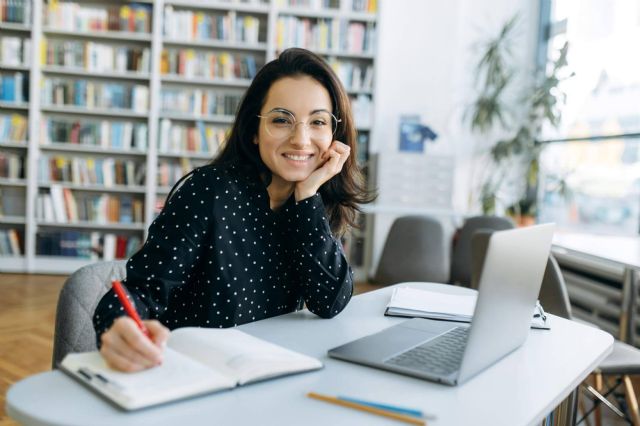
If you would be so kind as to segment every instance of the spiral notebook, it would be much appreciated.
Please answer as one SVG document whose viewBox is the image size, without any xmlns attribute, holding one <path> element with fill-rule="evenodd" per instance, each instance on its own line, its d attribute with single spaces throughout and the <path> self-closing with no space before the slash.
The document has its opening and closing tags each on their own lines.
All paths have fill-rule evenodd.
<svg viewBox="0 0 640 426">
<path fill-rule="evenodd" d="M 471 322 L 477 299 L 477 290 L 470 294 L 453 294 L 408 287 L 399 287 L 394 289 L 390 300 L 386 307 L 385 316 L 392 316 L 435 319 L 462 322 Z M 538 329 L 550 329 L 549 321 L 541 305 L 537 303 L 532 313 L 532 319 L 531 328 Z"/>
</svg>

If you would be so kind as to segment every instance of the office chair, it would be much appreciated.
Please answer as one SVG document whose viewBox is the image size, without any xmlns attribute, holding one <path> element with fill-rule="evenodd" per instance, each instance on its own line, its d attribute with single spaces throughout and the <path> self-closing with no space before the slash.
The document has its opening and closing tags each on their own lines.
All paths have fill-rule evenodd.
<svg viewBox="0 0 640 426">
<path fill-rule="evenodd" d="M 395 220 L 387 236 L 374 278 L 375 282 L 382 285 L 388 285 L 406 281 L 423 281 L 444 283 L 448 281 L 448 257 L 443 225 L 436 219 L 426 216 L 403 216 Z"/>
<path fill-rule="evenodd" d="M 599 364 L 592 374 L 595 382 L 595 388 L 585 383 L 582 388 L 591 395 L 590 399 L 594 404 L 592 408 L 586 411 L 581 404 L 583 415 L 576 424 L 586 420 L 591 413 L 595 411 L 596 425 L 601 425 L 600 405 L 603 404 L 619 417 L 636 426 L 640 426 L 640 416 L 636 394 L 630 376 L 640 374 L 640 350 L 615 338 L 612 353 Z M 565 281 L 560 268 L 555 258 L 550 255 L 542 282 L 539 296 L 539 300 L 546 312 L 568 319 L 584 323 L 591 326 L 595 325 L 579 320 L 573 319 L 572 314 L 570 300 Z M 483 230 L 476 233 L 472 239 L 472 287 L 477 289 L 482 270 L 482 266 L 488 243 L 492 231 Z M 616 396 L 615 391 L 624 384 L 626 403 L 626 411 L 624 405 L 621 409 L 607 399 L 611 395 Z M 615 376 L 615 382 L 609 389 L 605 390 L 603 384 L 606 376 Z"/>
<path fill-rule="evenodd" d="M 120 279 L 125 277 L 125 260 L 116 261 L 100 262 L 84 266 L 72 274 L 66 281 L 60 293 L 57 306 L 54 336 L 54 344 L 52 360 L 52 368 L 56 368 L 67 353 L 96 350 L 96 338 L 92 319 L 95 308 L 102 297 L 111 287 L 110 281 L 112 277 Z"/>
<path fill-rule="evenodd" d="M 473 262 L 471 243 L 473 235 L 480 229 L 495 230 L 502 230 L 515 228 L 513 222 L 508 218 L 493 216 L 475 216 L 467 219 L 457 233 L 452 244 L 452 250 L 450 276 L 450 283 L 467 287 L 471 286 L 471 266 Z"/>
</svg>

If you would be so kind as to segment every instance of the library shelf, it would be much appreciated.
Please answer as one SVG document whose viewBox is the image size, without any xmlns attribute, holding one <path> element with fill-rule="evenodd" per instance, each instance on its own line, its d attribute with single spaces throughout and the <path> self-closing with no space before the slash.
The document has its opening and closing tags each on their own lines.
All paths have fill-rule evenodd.
<svg viewBox="0 0 640 426">
<path fill-rule="evenodd" d="M 108 155 L 129 156 L 138 158 L 146 156 L 146 152 L 134 149 L 129 150 L 110 148 L 105 148 L 95 145 L 85 145 L 77 143 L 54 142 L 46 144 L 40 144 L 40 150 L 51 151 L 76 152 L 89 153 Z"/>
<path fill-rule="evenodd" d="M 1 22 L 0 25 L 0 30 L 6 31 L 23 32 L 31 32 L 31 26 L 17 23 L 13 23 Z"/>
<path fill-rule="evenodd" d="M 31 66 L 27 65 L 23 65 L 5 64 L 0 63 L 0 69 L 10 71 L 23 71 L 27 72 L 30 71 Z"/>
<path fill-rule="evenodd" d="M 29 109 L 29 103 L 27 102 L 16 102 L 0 101 L 0 108 L 6 109 L 17 110 L 24 110 L 28 111 Z"/>
<path fill-rule="evenodd" d="M 42 72 L 54 75 L 79 76 L 95 78 L 116 79 L 130 81 L 146 81 L 150 80 L 150 74 L 145 72 L 125 71 L 110 71 L 88 70 L 81 68 L 76 68 L 49 65 L 42 67 Z"/>
<path fill-rule="evenodd" d="M 47 35 L 51 35 L 68 37 L 89 38 L 99 40 L 110 40 L 151 43 L 152 37 L 151 33 L 146 33 L 122 31 L 95 31 L 91 32 L 62 30 L 50 27 L 43 28 L 43 33 Z"/>
<path fill-rule="evenodd" d="M 26 187 L 27 185 L 27 180 L 25 179 L 18 179 L 0 178 L 0 186 L 22 187 Z"/>
<path fill-rule="evenodd" d="M 204 48 L 209 48 L 233 50 L 241 50 L 261 52 L 265 52 L 267 49 L 267 43 L 252 43 L 236 42 L 232 41 L 211 39 L 203 40 L 177 39 L 171 39 L 165 38 L 163 40 L 163 44 L 169 46 L 199 47 Z"/>
<path fill-rule="evenodd" d="M 0 141 L 0 148 L 11 148 L 28 149 L 28 142 L 26 141 Z"/>
<path fill-rule="evenodd" d="M 0 255 L 0 272 L 7 273 L 17 273 L 24 272 L 27 268 L 27 261 L 25 256 L 14 256 L 8 255 L 4 256 Z"/>
<path fill-rule="evenodd" d="M 235 116 L 219 115 L 198 115 L 187 113 L 164 112 L 160 112 L 160 118 L 166 118 L 171 120 L 184 121 L 199 121 L 213 123 L 225 123 L 229 124 L 233 123 Z"/>
<path fill-rule="evenodd" d="M 181 158 L 198 159 L 207 160 L 212 159 L 218 152 L 204 152 L 182 151 L 177 152 L 158 152 L 158 157 L 163 158 Z"/>
<path fill-rule="evenodd" d="M 23 225 L 27 222 L 24 216 L 0 216 L 0 224 L 10 224 Z"/>
<path fill-rule="evenodd" d="M 36 220 L 37 227 L 56 228 L 87 229 L 109 231 L 144 231 L 145 227 L 144 223 L 123 223 L 111 222 L 103 223 L 91 221 L 61 222 L 49 222 L 51 221 Z"/>
<path fill-rule="evenodd" d="M 97 116 L 147 119 L 149 114 L 145 112 L 138 112 L 131 110 L 122 108 L 118 109 L 114 108 L 89 108 L 80 106 L 64 105 L 42 105 L 40 110 L 44 112 L 51 113 L 72 114 L 81 115 Z"/>
<path fill-rule="evenodd" d="M 41 188 L 49 188 L 53 183 L 69 189 L 75 190 L 96 192 L 117 193 L 130 193 L 143 194 L 146 192 L 144 186 L 132 185 L 116 185 L 110 186 L 91 184 L 76 184 L 69 182 L 60 182 L 57 181 L 53 182 L 39 182 L 38 185 Z"/>
<path fill-rule="evenodd" d="M 237 78 L 231 79 L 214 78 L 200 77 L 187 77 L 176 74 L 163 74 L 161 77 L 161 83 L 182 84 L 205 86 L 220 86 L 229 87 L 248 88 L 251 83 L 252 79 L 241 79 Z"/>
</svg>

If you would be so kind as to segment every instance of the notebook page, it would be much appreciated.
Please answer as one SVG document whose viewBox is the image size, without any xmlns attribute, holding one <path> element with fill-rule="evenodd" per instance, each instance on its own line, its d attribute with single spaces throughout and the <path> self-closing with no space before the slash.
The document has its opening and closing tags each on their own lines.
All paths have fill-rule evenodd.
<svg viewBox="0 0 640 426">
<path fill-rule="evenodd" d="M 169 346 L 205 364 L 222 371 L 234 371 L 240 385 L 251 381 L 260 380 L 285 374 L 314 369 L 323 367 L 321 363 L 316 359 L 287 349 L 255 337 L 235 329 L 211 329 L 187 327 L 173 331 L 169 340 Z"/>
<path fill-rule="evenodd" d="M 92 380 L 87 380 L 92 387 L 107 395 L 126 408 L 135 408 L 150 405 L 204 392 L 234 387 L 237 382 L 167 347 L 164 354 L 163 364 L 140 372 L 132 373 L 119 372 L 108 367 L 99 352 L 69 354 L 63 361 L 62 366 L 76 376 L 86 380 L 86 377 L 78 373 L 81 368 L 91 376 Z M 106 378 L 107 382 L 95 378 L 96 373 Z"/>
<path fill-rule="evenodd" d="M 432 313 L 441 313 L 456 316 L 466 316 L 471 317 L 473 314 L 477 297 L 476 293 L 468 295 L 450 294 L 407 287 L 396 288 L 387 307 L 390 307 Z"/>
</svg>

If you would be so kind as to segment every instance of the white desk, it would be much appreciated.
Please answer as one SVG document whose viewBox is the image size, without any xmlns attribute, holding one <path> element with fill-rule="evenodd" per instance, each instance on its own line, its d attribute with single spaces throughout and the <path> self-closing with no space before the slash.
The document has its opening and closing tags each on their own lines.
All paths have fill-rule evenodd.
<svg viewBox="0 0 640 426">
<path fill-rule="evenodd" d="M 555 232 L 553 240 L 553 253 L 570 254 L 579 258 L 589 259 L 607 262 L 624 268 L 622 307 L 622 312 L 620 320 L 620 339 L 629 343 L 633 341 L 633 333 L 635 322 L 635 300 L 638 289 L 637 284 L 640 273 L 640 238 L 634 237 L 610 236 L 568 232 Z"/>
<path fill-rule="evenodd" d="M 389 299 L 392 287 L 355 297 L 343 313 L 331 320 L 319 319 L 305 310 L 241 326 L 243 331 L 321 359 L 326 366 L 322 370 L 260 383 L 224 392 L 131 413 L 122 412 L 57 370 L 25 378 L 11 387 L 6 396 L 8 414 L 21 423 L 43 425 L 158 425 L 171 424 L 194 425 L 204 424 L 229 425 L 401 425 L 401 423 L 366 413 L 310 399 L 305 396 L 308 391 L 347 396 L 420 408 L 437 416 L 437 420 L 429 421 L 429 426 L 474 424 L 500 426 L 530 425 L 539 422 L 575 388 L 611 350 L 613 338 L 600 330 L 551 316 L 552 331 L 531 330 L 525 345 L 460 387 L 450 387 L 328 358 L 326 354 L 328 349 L 396 324 L 404 319 L 383 316 L 384 308 Z M 424 284 L 429 287 L 451 292 L 469 291 L 455 286 Z"/>
</svg>

